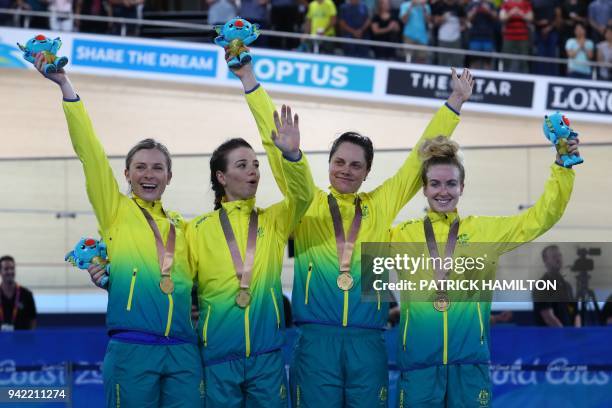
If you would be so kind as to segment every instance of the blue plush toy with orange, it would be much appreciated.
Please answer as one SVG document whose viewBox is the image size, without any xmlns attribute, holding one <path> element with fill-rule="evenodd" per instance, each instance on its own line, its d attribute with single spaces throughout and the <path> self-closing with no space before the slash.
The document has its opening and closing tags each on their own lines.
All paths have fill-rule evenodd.
<svg viewBox="0 0 612 408">
<path fill-rule="evenodd" d="M 584 160 L 579 156 L 574 154 L 569 154 L 567 140 L 576 138 L 579 134 L 570 127 L 570 120 L 558 111 L 549 116 L 545 115 L 543 127 L 544 135 L 555 147 L 561 158 L 564 167 L 571 167 L 578 164 L 583 163 Z"/>
<path fill-rule="evenodd" d="M 23 51 L 23 58 L 34 65 L 35 61 L 36 54 L 42 53 L 45 57 L 44 72 L 46 74 L 56 73 L 64 67 L 68 62 L 68 57 L 57 57 L 56 55 L 62 43 L 59 37 L 54 39 L 53 40 L 43 35 L 38 35 L 27 41 L 25 46 L 17 43 L 18 47 Z"/>
<path fill-rule="evenodd" d="M 237 68 L 250 62 L 252 58 L 249 53 L 247 46 L 254 42 L 260 34 L 258 24 L 252 24 L 246 20 L 239 17 L 237 17 L 222 25 L 213 26 L 218 35 L 214 40 L 214 43 L 225 48 L 228 53 L 229 58 L 227 63 L 230 68 Z"/>
<path fill-rule="evenodd" d="M 92 238 L 82 238 L 76 245 L 73 250 L 68 253 L 65 257 L 65 261 L 69 262 L 80 269 L 86 270 L 91 264 L 102 265 L 106 265 L 106 273 L 102 278 L 100 282 L 100 287 L 106 287 L 109 279 L 108 275 L 110 271 L 110 265 L 107 259 L 107 249 L 106 245 L 102 240 L 98 241 Z"/>
</svg>

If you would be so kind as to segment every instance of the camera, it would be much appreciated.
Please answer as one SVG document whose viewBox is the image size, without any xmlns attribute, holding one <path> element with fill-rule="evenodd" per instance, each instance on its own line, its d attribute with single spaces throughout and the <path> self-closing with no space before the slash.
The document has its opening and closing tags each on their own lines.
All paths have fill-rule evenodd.
<svg viewBox="0 0 612 408">
<path fill-rule="evenodd" d="M 601 256 L 601 248 L 577 248 L 577 258 L 571 268 L 571 271 L 579 273 L 580 272 L 588 272 L 594 270 L 594 261 L 586 256 Z"/>
</svg>

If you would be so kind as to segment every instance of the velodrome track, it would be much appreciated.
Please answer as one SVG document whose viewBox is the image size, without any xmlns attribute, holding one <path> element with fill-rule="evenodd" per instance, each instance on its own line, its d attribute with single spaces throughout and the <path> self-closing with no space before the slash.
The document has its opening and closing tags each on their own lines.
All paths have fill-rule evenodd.
<svg viewBox="0 0 612 408">
<path fill-rule="evenodd" d="M 262 150 L 257 146 L 258 134 L 239 88 L 232 89 L 197 85 L 80 75 L 71 75 L 72 81 L 91 114 L 96 129 L 108 153 L 112 155 L 124 155 L 135 142 L 144 137 L 154 137 L 166 142 L 173 154 L 211 153 L 215 146 L 230 137 L 241 136 L 254 142 L 256 150 Z M 272 93 L 277 105 L 288 103 L 300 114 L 304 151 L 325 151 L 336 135 L 346 130 L 356 130 L 371 137 L 377 149 L 404 149 L 412 147 L 434 110 L 389 104 L 369 103 L 311 96 L 300 96 Z M 60 102 L 61 94 L 55 85 L 41 78 L 36 72 L 21 70 L 1 70 L 0 75 L 0 112 L 3 145 L 0 151 L 0 158 L 74 156 L 67 135 Z M 541 145 L 547 143 L 541 134 L 541 119 L 466 112 L 454 137 L 462 146 Z M 574 126 L 582 134 L 584 143 L 612 142 L 611 125 L 576 122 Z"/>
<path fill-rule="evenodd" d="M 39 294 L 78 294 L 93 290 L 85 274 L 76 272 L 63 262 L 63 256 L 80 237 L 96 234 L 96 224 L 87 200 L 82 172 L 71 147 L 61 106 L 61 94 L 57 87 L 32 70 L 0 70 L 0 118 L 2 122 L 0 160 L 0 252 L 13 254 L 18 259 L 18 280 Z M 117 157 L 111 161 L 122 189 L 123 156 L 135 142 L 146 137 L 154 137 L 167 144 L 174 157 L 174 178 L 164 197 L 166 205 L 183 213 L 189 218 L 212 209 L 212 194 L 208 185 L 208 156 L 216 146 L 227 138 L 240 136 L 249 140 L 257 151 L 262 151 L 256 127 L 244 100 L 241 89 L 79 75 L 70 76 L 87 107 L 97 132 L 108 154 Z M 461 203 L 462 214 L 503 215 L 516 214 L 521 206 L 532 205 L 542 191 L 554 153 L 542 135 L 540 119 L 474 113 L 465 109 L 454 137 L 464 147 L 467 175 L 466 191 Z M 372 171 L 363 187 L 366 191 L 378 185 L 399 167 L 435 111 L 406 106 L 291 95 L 276 92 L 272 94 L 277 106 L 287 102 L 299 113 L 303 147 L 308 154 L 315 181 L 322 188 L 327 187 L 327 152 L 332 140 L 344 130 L 356 130 L 371 137 L 377 150 Z M 612 200 L 612 180 L 609 176 L 612 139 L 610 125 L 574 122 L 573 127 L 580 132 L 586 163 L 578 168 L 573 198 L 559 224 L 542 237 L 541 241 L 608 242 L 612 233 L 609 205 Z M 257 204 L 264 207 L 281 199 L 264 159 Z M 397 221 L 422 216 L 425 202 L 420 192 L 399 214 Z M 283 286 L 290 290 L 292 279 L 291 261 L 286 261 Z M 75 218 L 56 218 L 55 213 L 77 211 Z M 101 302 L 94 310 L 105 310 Z M 71 300 L 65 300 L 69 310 Z"/>
</svg>

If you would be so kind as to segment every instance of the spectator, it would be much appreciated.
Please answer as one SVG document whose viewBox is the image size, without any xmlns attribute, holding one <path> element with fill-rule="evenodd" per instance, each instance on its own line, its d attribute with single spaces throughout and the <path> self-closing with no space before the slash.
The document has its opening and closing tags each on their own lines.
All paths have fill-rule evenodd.
<svg viewBox="0 0 612 408">
<path fill-rule="evenodd" d="M 409 0 L 401 4 L 400 8 L 399 17 L 404 24 L 403 37 L 403 42 L 407 44 L 422 45 L 427 45 L 429 41 L 428 26 L 431 19 L 431 7 L 423 0 Z M 409 62 L 422 63 L 426 63 L 428 55 L 427 51 L 419 50 L 406 50 L 406 60 Z"/>
<path fill-rule="evenodd" d="M 591 36 L 595 43 L 598 43 L 604 39 L 604 32 L 607 25 L 611 23 L 612 17 L 612 0 L 595 0 L 588 6 L 588 18 L 592 29 Z"/>
<path fill-rule="evenodd" d="M 314 0 L 309 4 L 306 16 L 306 23 L 304 27 L 306 33 L 313 35 L 319 35 L 332 37 L 335 36 L 335 30 L 337 10 L 333 0 Z M 321 44 L 321 50 L 324 52 L 330 52 L 333 48 L 333 43 L 326 41 Z"/>
<path fill-rule="evenodd" d="M 0 26 L 12 26 L 13 16 L 14 15 L 8 14 L 0 14 Z M 0 8 L 3 8 L 10 9 L 14 8 L 14 1 L 12 0 L 0 0 Z"/>
<path fill-rule="evenodd" d="M 295 0 L 271 0 L 271 10 L 270 21 L 273 30 L 284 32 L 295 32 L 299 21 L 299 16 L 298 5 Z M 298 41 L 295 39 L 283 37 L 270 37 L 270 45 L 276 48 L 288 50 L 297 47 Z"/>
<path fill-rule="evenodd" d="M 547 57 L 554 58 L 558 56 L 558 50 L 559 30 L 561 26 L 561 9 L 559 0 L 532 0 L 532 5 L 535 24 L 535 45 L 537 50 L 536 55 L 543 57 Z M 535 74 L 555 76 L 559 74 L 558 64 L 554 63 L 536 62 L 533 70 Z"/>
<path fill-rule="evenodd" d="M 432 7 L 432 12 L 434 23 L 438 28 L 438 33 L 437 38 L 439 47 L 452 48 L 458 49 L 462 48 L 462 33 L 466 27 L 466 14 L 464 9 L 458 0 L 446 0 L 435 3 Z M 438 56 L 438 64 L 448 67 L 458 67 L 463 66 L 464 54 L 454 54 L 440 53 Z"/>
<path fill-rule="evenodd" d="M 258 24 L 261 29 L 266 29 L 269 27 L 268 10 L 268 6 L 269 0 L 240 0 L 239 16 L 254 24 Z M 257 41 L 257 46 L 267 46 L 267 38 L 264 36 L 260 36 Z"/>
<path fill-rule="evenodd" d="M 612 25 L 610 25 L 606 28 L 604 36 L 606 40 L 601 42 L 597 45 L 597 58 L 598 62 L 612 63 Z M 599 71 L 600 78 L 606 80 L 612 80 L 612 75 L 609 68 L 602 67 Z"/>
<path fill-rule="evenodd" d="M 208 13 L 208 17 L 207 21 L 209 25 L 222 25 L 233 18 L 237 16 L 237 9 L 234 0 L 207 0 L 209 7 Z"/>
<path fill-rule="evenodd" d="M 568 40 L 565 46 L 569 61 L 568 62 L 568 76 L 573 78 L 592 79 L 592 71 L 591 66 L 584 63 L 593 59 L 594 45 L 592 41 L 586 37 L 586 29 L 584 25 L 580 23 L 577 23 L 575 29 L 575 37 Z"/>
<path fill-rule="evenodd" d="M 529 25 L 533 19 L 533 13 L 530 0 L 505 0 L 500 11 L 500 20 L 503 26 L 503 41 L 502 52 L 507 53 L 523 55 L 529 55 L 531 50 L 531 44 L 529 38 Z M 510 72 L 529 73 L 529 68 L 528 62 L 523 60 L 504 60 L 504 71 Z"/>
<path fill-rule="evenodd" d="M 467 17 L 471 25 L 469 33 L 469 49 L 474 51 L 491 52 L 495 52 L 495 40 L 497 20 L 497 11 L 494 4 L 489 0 L 472 0 L 469 6 Z M 472 57 L 470 67 L 480 69 L 492 69 L 491 58 Z"/>
<path fill-rule="evenodd" d="M 563 58 L 567 58 L 565 47 L 566 41 L 574 36 L 575 25 L 579 22 L 588 25 L 588 20 L 587 16 L 588 10 L 588 0 L 564 0 L 561 8 L 562 14 L 562 24 L 560 29 L 559 50 L 559 55 Z M 559 67 L 563 69 L 566 67 Z"/>
<path fill-rule="evenodd" d="M 15 261 L 12 256 L 7 255 L 0 257 L 0 276 L 2 280 L 0 287 L 0 323 L 1 331 L 26 330 L 35 328 L 37 315 L 35 303 L 32 293 L 26 288 L 18 284 L 15 280 Z"/>
<path fill-rule="evenodd" d="M 376 41 L 390 42 L 395 43 L 399 41 L 400 24 L 398 20 L 394 18 L 391 12 L 389 0 L 378 0 L 376 4 L 375 13 L 371 23 L 372 39 Z M 383 60 L 393 60 L 396 56 L 396 51 L 394 48 L 386 47 L 375 47 L 373 49 L 376 59 Z"/>
<path fill-rule="evenodd" d="M 46 1 L 42 0 L 16 0 L 17 8 L 19 9 L 28 11 L 45 12 L 47 11 L 47 6 Z M 45 17 L 40 17 L 36 16 L 32 17 L 28 16 L 23 16 L 23 28 L 33 28 L 48 29 L 48 19 Z"/>
<path fill-rule="evenodd" d="M 367 39 L 368 35 L 368 30 L 371 21 L 369 15 L 369 11 L 366 5 L 360 0 L 349 0 L 340 7 L 340 18 L 339 25 L 342 37 L 360 40 L 361 39 Z M 369 47 L 362 45 L 344 43 L 343 46 L 345 55 L 350 56 L 365 58 L 369 57 Z"/>
<path fill-rule="evenodd" d="M 580 317 L 577 312 L 576 305 L 570 284 L 564 279 L 560 272 L 562 267 L 562 255 L 557 245 L 550 245 L 543 249 L 542 254 L 542 258 L 547 272 L 543 275 L 541 279 L 556 283 L 556 289 L 555 293 L 534 291 L 533 294 L 535 319 L 537 325 L 542 326 L 556 327 L 573 326 L 580 327 Z"/>
<path fill-rule="evenodd" d="M 96 16 L 109 17 L 110 8 L 108 3 L 103 0 L 77 0 L 75 6 L 75 14 L 80 15 L 80 14 Z M 111 23 L 102 21 L 81 20 L 77 18 L 75 21 L 75 27 L 77 31 L 100 34 L 105 34 L 109 32 L 111 28 Z"/>
<path fill-rule="evenodd" d="M 52 14 L 49 18 L 49 25 L 51 30 L 55 31 L 72 32 L 74 28 L 73 7 L 72 0 L 51 0 L 49 3 L 49 10 Z"/>
<path fill-rule="evenodd" d="M 129 19 L 139 19 L 139 9 L 141 9 L 144 4 L 144 0 L 110 0 L 112 12 L 112 16 Z M 113 35 L 119 35 L 136 36 L 139 32 L 139 25 L 135 24 L 130 24 L 114 23 L 111 30 Z"/>
</svg>

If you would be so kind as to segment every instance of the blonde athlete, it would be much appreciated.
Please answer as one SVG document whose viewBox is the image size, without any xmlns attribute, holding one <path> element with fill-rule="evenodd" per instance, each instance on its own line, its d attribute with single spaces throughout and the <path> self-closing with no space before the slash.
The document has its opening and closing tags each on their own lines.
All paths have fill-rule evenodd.
<svg viewBox="0 0 612 408">
<path fill-rule="evenodd" d="M 389 306 L 383 302 L 361 302 L 360 242 L 378 242 L 387 240 L 389 228 L 399 211 L 418 192 L 420 162 L 415 148 L 397 173 L 371 192 L 358 192 L 371 167 L 373 156 L 372 143 L 368 138 L 357 133 L 347 132 L 334 141 L 329 158 L 329 181 L 331 185 L 328 190 L 316 189 L 314 200 L 304 217 L 293 231 L 295 242 L 295 262 L 292 301 L 294 321 L 300 328 L 300 336 L 295 351 L 291 369 L 292 404 L 297 407 L 365 407 L 386 406 L 388 387 L 387 355 L 382 332 L 386 325 Z M 269 134 L 276 124 L 271 120 L 274 105 L 264 90 L 257 82 L 250 64 L 235 72 L 242 82 L 249 106 L 254 116 L 277 183 L 282 191 L 286 190 L 286 177 L 281 166 L 281 155 L 274 151 Z M 458 123 L 461 106 L 471 95 L 473 80 L 469 70 L 464 70 L 460 78 L 452 69 L 453 91 L 448 100 L 437 112 L 417 144 L 417 148 L 427 139 L 440 135 L 450 136 Z M 354 245 L 354 253 L 342 250 Z"/>
<path fill-rule="evenodd" d="M 165 210 L 160 199 L 172 177 L 170 155 L 164 146 L 150 139 L 143 140 L 131 149 L 126 158 L 125 176 L 132 191 L 130 197 L 121 193 L 102 146 L 96 135 L 84 106 L 65 73 L 62 71 L 45 76 L 60 86 L 64 99 L 63 106 L 73 147 L 83 165 L 87 187 L 87 193 L 94 210 L 101 234 L 108 246 L 108 253 L 112 266 L 108 287 L 107 327 L 110 338 L 103 366 L 103 374 L 107 407 L 201 407 L 203 403 L 202 374 L 196 335 L 190 321 L 192 283 L 194 276 L 188 265 L 183 220 L 179 214 Z M 36 67 L 42 73 L 43 57 L 36 57 Z M 157 247 L 161 245 L 166 255 L 161 257 Z"/>
<path fill-rule="evenodd" d="M 398 407 L 467 407 L 482 408 L 491 406 L 491 386 L 489 374 L 489 319 L 491 306 L 490 302 L 454 302 L 452 298 L 435 302 L 406 302 L 402 298 L 397 362 L 402 372 L 398 388 Z M 560 157 L 551 167 L 551 173 L 542 195 L 534 206 L 518 215 L 501 217 L 471 216 L 459 217 L 457 206 L 464 187 L 465 171 L 457 155 L 458 144 L 443 138 L 438 138 L 424 144 L 421 149 L 423 162 L 421 171 L 423 190 L 430 207 L 425 218 L 407 221 L 393 228 L 391 234 L 391 242 L 427 242 L 428 229 L 436 239 L 428 239 L 434 243 L 446 243 L 450 236 L 460 237 L 456 249 L 472 243 L 499 243 L 499 245 L 488 245 L 494 253 L 487 253 L 487 275 L 494 276 L 498 256 L 538 237 L 551 228 L 561 217 L 570 199 L 574 181 L 574 170 L 560 166 Z M 577 153 L 577 141 L 572 141 L 570 153 Z M 442 251 L 445 244 L 438 244 Z"/>
<path fill-rule="evenodd" d="M 198 332 L 201 337 L 203 363 L 206 382 L 206 403 L 208 407 L 236 408 L 247 407 L 288 407 L 288 394 L 285 367 L 281 349 L 284 344 L 284 320 L 281 275 L 284 250 L 288 237 L 310 205 L 315 190 L 308 164 L 299 149 L 298 118 L 285 113 L 277 129 L 271 130 L 274 151 L 279 154 L 279 165 L 287 181 L 284 200 L 267 208 L 256 208 L 255 196 L 259 182 L 259 163 L 251 146 L 244 139 L 231 139 L 217 148 L 210 160 L 211 182 L 215 195 L 215 211 L 195 218 L 189 225 L 187 235 L 191 265 L 198 278 L 200 317 Z"/>
</svg>

